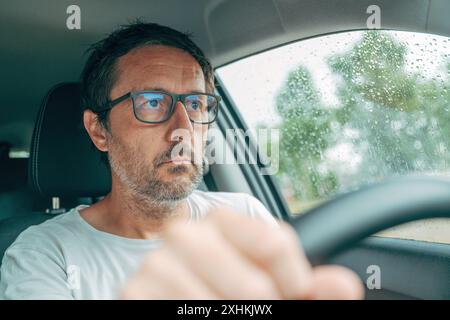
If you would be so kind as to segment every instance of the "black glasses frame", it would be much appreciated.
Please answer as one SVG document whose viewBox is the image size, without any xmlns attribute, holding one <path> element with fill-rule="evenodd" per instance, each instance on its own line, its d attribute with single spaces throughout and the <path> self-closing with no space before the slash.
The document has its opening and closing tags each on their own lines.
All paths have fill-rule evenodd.
<svg viewBox="0 0 450 320">
<path fill-rule="evenodd" d="M 186 97 L 194 95 L 204 95 L 215 98 L 217 101 L 217 111 L 215 115 L 214 119 L 207 122 L 201 122 L 193 120 L 189 117 L 190 121 L 194 123 L 203 124 L 209 124 L 215 121 L 217 117 L 219 110 L 219 104 L 222 98 L 218 95 L 211 94 L 200 92 L 195 92 L 184 94 L 176 94 L 163 91 L 147 90 L 143 91 L 137 91 L 129 92 L 111 101 L 103 108 L 96 111 L 100 113 L 108 111 L 109 110 L 126 100 L 130 98 L 132 99 L 133 111 L 135 118 L 139 121 L 150 124 L 154 124 L 166 122 L 170 119 L 174 112 L 176 104 L 179 100 L 186 109 L 185 101 Z M 171 97 L 172 101 L 168 115 L 166 119 L 159 121 L 146 121 L 139 118 L 136 112 L 135 99 L 138 95 L 146 93 L 156 93 L 165 94 Z"/>
</svg>

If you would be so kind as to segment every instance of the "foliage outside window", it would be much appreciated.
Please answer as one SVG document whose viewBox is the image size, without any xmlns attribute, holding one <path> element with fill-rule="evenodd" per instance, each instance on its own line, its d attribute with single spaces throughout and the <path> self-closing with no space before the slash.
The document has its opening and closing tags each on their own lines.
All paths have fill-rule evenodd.
<svg viewBox="0 0 450 320">
<path fill-rule="evenodd" d="M 302 41 L 265 52 L 220 68 L 218 73 L 248 124 L 255 134 L 258 128 L 276 128 L 280 130 L 279 149 L 279 170 L 275 178 L 293 214 L 297 214 L 340 193 L 357 189 L 364 185 L 399 175 L 422 174 L 444 176 L 450 176 L 450 41 L 447 37 L 407 32 L 381 31 L 358 31 L 331 35 Z"/>
</svg>

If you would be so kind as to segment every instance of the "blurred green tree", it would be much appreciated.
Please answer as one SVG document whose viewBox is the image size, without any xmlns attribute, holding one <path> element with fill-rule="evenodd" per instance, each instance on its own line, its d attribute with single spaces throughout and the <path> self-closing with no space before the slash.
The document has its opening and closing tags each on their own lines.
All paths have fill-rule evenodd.
<svg viewBox="0 0 450 320">
<path fill-rule="evenodd" d="M 429 78 L 419 66 L 415 72 L 407 71 L 407 48 L 387 32 L 367 31 L 351 50 L 343 54 L 331 56 L 328 61 L 330 70 L 341 80 L 337 82 L 338 107 L 323 105 L 306 66 L 300 66 L 289 74 L 276 99 L 276 110 L 281 117 L 280 164 L 279 177 L 293 192 L 294 198 L 300 202 L 312 202 L 332 195 L 339 191 L 345 191 L 393 175 L 427 171 L 448 171 L 450 152 L 450 82 L 447 77 Z M 352 172 L 336 168 L 325 155 L 327 150 L 343 143 L 350 143 L 353 151 L 360 158 L 357 169 Z M 350 137 L 343 133 L 354 132 Z M 447 67 L 450 75 L 450 62 Z"/>
</svg>

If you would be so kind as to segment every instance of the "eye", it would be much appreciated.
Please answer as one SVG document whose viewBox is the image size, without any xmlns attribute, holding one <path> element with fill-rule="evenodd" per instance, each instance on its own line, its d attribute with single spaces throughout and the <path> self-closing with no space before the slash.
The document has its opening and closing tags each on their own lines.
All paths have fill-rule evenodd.
<svg viewBox="0 0 450 320">
<path fill-rule="evenodd" d="M 150 99 L 152 100 L 147 100 L 146 106 L 150 108 L 156 108 L 160 106 L 160 103 L 161 101 L 157 99 Z"/>
<path fill-rule="evenodd" d="M 203 110 L 205 104 L 202 98 L 203 97 L 195 96 L 189 96 L 191 97 L 187 97 L 186 102 L 188 107 L 189 106 L 192 110 L 196 111 L 199 110 Z"/>
<path fill-rule="evenodd" d="M 192 101 L 191 104 L 191 108 L 194 110 L 198 110 L 196 109 L 200 108 L 200 103 L 197 101 Z"/>
<path fill-rule="evenodd" d="M 150 93 L 139 95 L 136 100 L 137 104 L 137 107 L 141 109 L 152 110 L 157 110 L 163 108 L 166 104 L 164 95 L 160 94 Z"/>
</svg>

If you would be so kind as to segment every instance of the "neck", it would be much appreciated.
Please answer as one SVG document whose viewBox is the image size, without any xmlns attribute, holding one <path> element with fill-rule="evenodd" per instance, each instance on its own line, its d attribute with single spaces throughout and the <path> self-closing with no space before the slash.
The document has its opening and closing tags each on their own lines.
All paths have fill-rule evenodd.
<svg viewBox="0 0 450 320">
<path fill-rule="evenodd" d="M 105 198 L 89 208 L 83 210 L 81 214 L 84 219 L 94 227 L 99 230 L 129 238 L 140 239 L 150 239 L 159 238 L 162 230 L 172 220 L 179 219 L 188 220 L 190 216 L 190 209 L 186 199 L 178 201 L 164 202 L 156 202 L 132 190 L 126 189 L 119 183 L 114 183 L 113 179 L 112 190 Z"/>
</svg>

